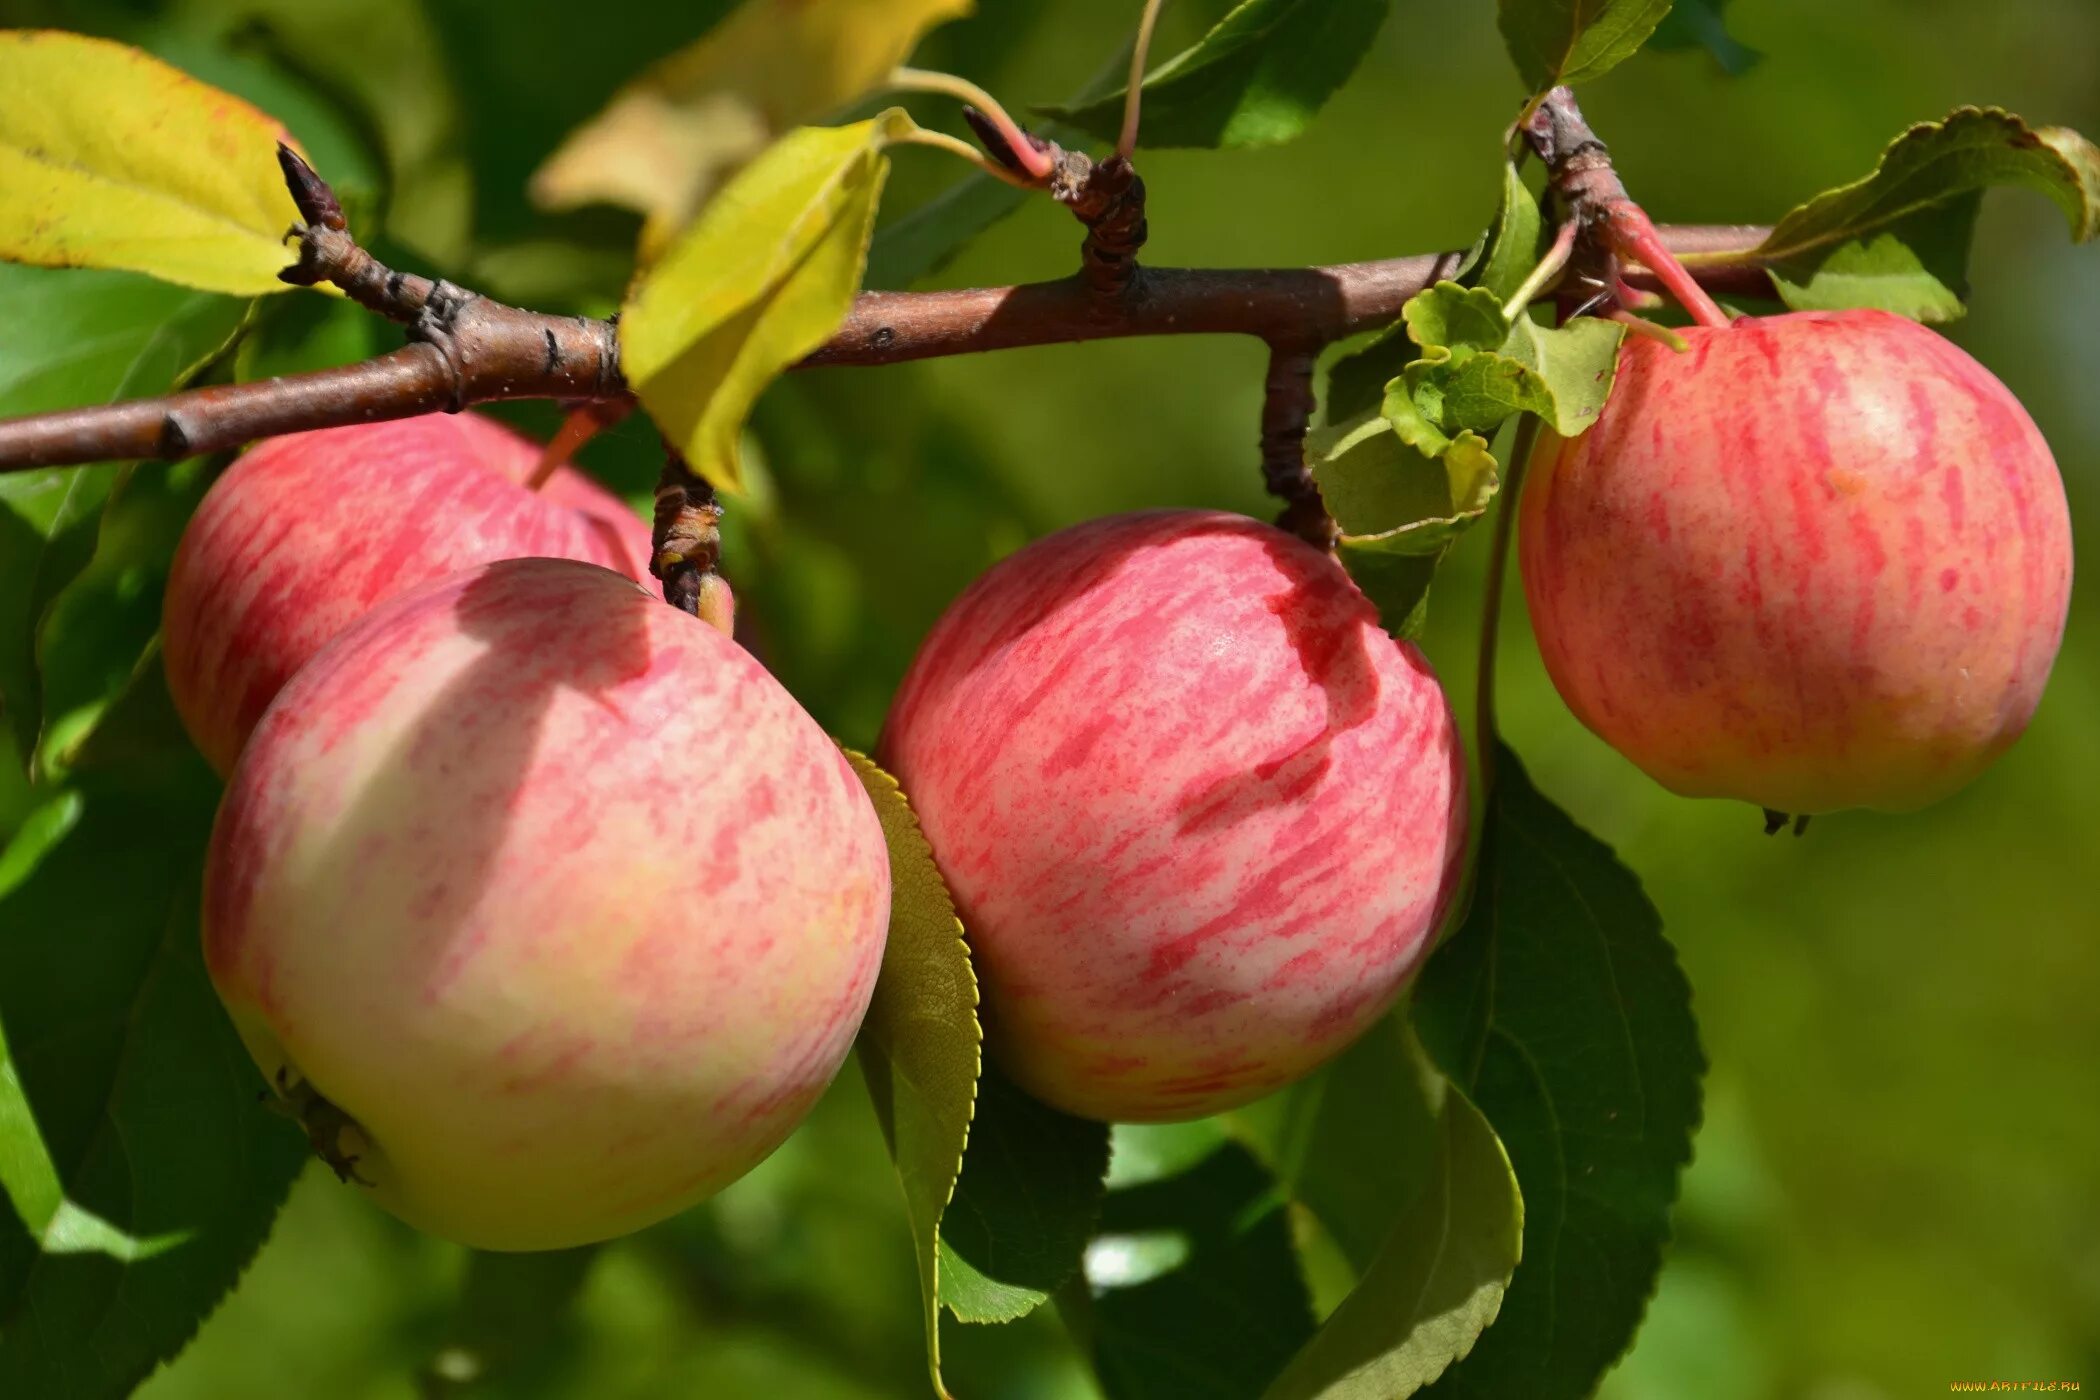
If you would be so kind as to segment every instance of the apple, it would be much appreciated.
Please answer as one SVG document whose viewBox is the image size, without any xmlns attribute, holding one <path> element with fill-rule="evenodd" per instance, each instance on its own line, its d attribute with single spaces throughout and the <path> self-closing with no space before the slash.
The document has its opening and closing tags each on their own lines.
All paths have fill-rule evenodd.
<svg viewBox="0 0 2100 1400">
<path fill-rule="evenodd" d="M 613 1237 L 671 1215 L 740 1176 L 788 1135 L 837 1072 L 868 1006 L 886 938 L 890 884 L 885 841 L 871 802 L 838 747 L 753 657 L 726 637 L 612 572 L 579 562 L 530 558 L 468 570 L 378 608 L 334 640 L 286 686 L 258 724 L 235 769 L 211 838 L 205 879 L 204 938 L 208 971 L 245 1044 L 333 1163 L 401 1218 L 434 1234 L 488 1250 L 552 1249 Z"/>
<path fill-rule="evenodd" d="M 164 653 L 170 690 L 188 733 L 223 777 L 271 698 L 325 643 L 380 602 L 465 567 L 509 557 L 554 556 L 602 564 L 647 583 L 650 529 L 621 501 L 580 473 L 564 465 L 536 492 L 525 485 L 540 456 L 539 447 L 492 420 L 470 414 L 429 416 L 301 433 L 267 440 L 240 458 L 209 491 L 185 531 L 174 561 L 163 608 Z"/>
<path fill-rule="evenodd" d="M 2024 730 L 2040 699 L 2065 627 L 2073 565 L 2065 488 L 2042 435 L 2009 390 L 1965 353 L 1926 327 L 1880 311 L 1787 314 L 1684 330 L 1686 353 L 1641 337 L 1626 342 L 1615 391 L 1594 426 L 1580 438 L 1543 444 L 1521 505 L 1520 558 L 1531 617 L 1548 672 L 1576 717 L 1663 785 L 1683 795 L 1738 797 L 1776 814 L 1921 807 L 1969 783 Z"/>
<path fill-rule="evenodd" d="M 1162 511 L 1105 518 L 1049 536 L 1000 562 L 939 620 L 911 667 L 887 723 L 880 751 L 910 797 L 958 905 L 984 990 L 988 1043 L 1008 1074 L 1037 1097 L 1075 1114 L 1112 1121 L 1180 1121 L 1244 1103 L 1302 1076 L 1344 1048 L 1392 1005 L 1422 959 L 1457 886 L 1466 827 L 1463 753 L 1445 697 L 1421 653 L 1381 631 L 1375 610 L 1331 557 L 1268 525 L 1216 512 Z"/>
</svg>

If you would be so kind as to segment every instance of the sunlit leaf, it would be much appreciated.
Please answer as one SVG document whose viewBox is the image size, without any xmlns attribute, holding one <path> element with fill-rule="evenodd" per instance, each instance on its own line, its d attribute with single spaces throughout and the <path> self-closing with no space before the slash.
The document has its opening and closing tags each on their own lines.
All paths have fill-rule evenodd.
<svg viewBox="0 0 2100 1400">
<path fill-rule="evenodd" d="M 251 295 L 286 289 L 275 274 L 293 259 L 284 234 L 298 217 L 276 162 L 276 145 L 290 139 L 281 124 L 238 98 L 198 82 L 146 53 L 109 41 L 53 31 L 0 31 L 0 258 L 44 266 L 122 268 L 205 290 Z"/>
<path fill-rule="evenodd" d="M 1505 159 L 1503 189 L 1494 222 L 1485 237 L 1482 260 L 1471 282 L 1502 303 L 1514 296 L 1540 260 L 1544 217 L 1538 198 L 1524 182 L 1515 163 Z"/>
<path fill-rule="evenodd" d="M 1416 992 L 1416 1027 L 1436 1062 L 1493 1123 L 1516 1171 L 1524 1203 L 1524 1255 L 1493 1328 L 1426 1395 L 1458 1400 L 1576 1400 L 1589 1396 L 1632 1339 L 1660 1269 L 1672 1205 L 1698 1120 L 1704 1061 L 1690 1009 L 1690 989 L 1639 883 L 1610 852 L 1533 788 L 1513 752 L 1498 747 L 1475 892 L 1467 918 L 1426 967 Z"/>
<path fill-rule="evenodd" d="M 940 1389 L 939 1348 L 940 1226 L 954 1192 L 969 1135 L 981 1059 L 977 984 L 954 905 L 920 827 L 896 781 L 866 757 L 849 752 L 848 756 L 874 803 L 889 849 L 892 890 L 891 920 L 881 971 L 857 1044 L 863 1073 L 900 1179 L 920 1275 L 923 1320 L 934 1383 Z"/>
<path fill-rule="evenodd" d="M 1519 317 L 1500 353 L 1522 365 L 1546 389 L 1552 400 L 1551 412 L 1542 416 L 1564 437 L 1580 436 L 1594 422 L 1607 400 L 1615 381 L 1619 352 L 1627 329 L 1620 323 L 1582 316 L 1559 327 L 1544 326 L 1526 317 Z"/>
<path fill-rule="evenodd" d="M 545 207 L 561 209 L 599 201 L 630 208 L 646 216 L 644 247 L 653 253 L 698 212 L 727 177 L 789 131 L 840 109 L 869 91 L 906 58 L 926 29 L 970 11 L 972 0 L 750 0 L 700 40 L 663 60 L 617 94 L 606 109 L 570 136 L 532 178 L 532 196 Z"/>
<path fill-rule="evenodd" d="M 1511 1165 L 1492 1127 L 1462 1093 L 1446 1087 L 1435 1128 L 1430 1178 L 1398 1218 L 1358 1284 L 1265 1395 L 1268 1400 L 1392 1400 L 1414 1394 L 1467 1354 L 1497 1315 L 1521 1249 L 1524 1211 Z"/>
<path fill-rule="evenodd" d="M 286 59 L 291 70 L 323 79 L 328 92 L 348 97 L 377 136 L 390 178 L 385 223 L 388 236 L 441 263 L 456 264 L 466 253 L 473 221 L 473 183 L 465 156 L 460 106 L 441 39 L 423 0 L 191 0 L 190 15 L 206 15 Z"/>
<path fill-rule="evenodd" d="M 1785 216 L 1762 245 L 1745 255 L 1691 257 L 1692 266 L 1746 260 L 1767 266 L 1783 298 L 1796 309 L 1879 308 L 1930 321 L 1952 320 L 1962 314 L 1968 254 L 1980 192 L 1996 185 L 2019 185 L 2044 194 L 2065 212 L 2073 238 L 2082 243 L 2100 235 L 2100 149 L 2069 127 L 2031 128 L 2018 117 L 1998 109 L 1962 108 L 1941 122 L 1915 125 L 1887 149 L 1873 175 L 1818 196 Z"/>
<path fill-rule="evenodd" d="M 1370 49 L 1389 9 L 1389 0 L 1243 0 L 1192 47 L 1160 64 L 1144 79 L 1140 144 L 1149 147 L 1246 147 L 1280 143 L 1301 135 Z M 1114 139 L 1121 129 L 1126 89 L 1077 107 L 1052 107 L 1045 110 L 1102 139 Z"/>
<path fill-rule="evenodd" d="M 1526 84 L 1536 94 L 1560 84 L 1577 84 L 1597 78 L 1639 50 L 1670 10 L 1672 0 L 1498 0 L 1498 21 L 1507 48 Z"/>
<path fill-rule="evenodd" d="M 915 128 L 900 108 L 842 128 L 801 127 L 744 169 L 635 287 L 622 311 L 622 367 L 646 409 L 695 469 L 721 489 L 740 487 L 739 440 L 750 407 L 771 380 L 829 337 L 847 315 L 859 286 L 888 161 L 883 148 Z"/>
</svg>

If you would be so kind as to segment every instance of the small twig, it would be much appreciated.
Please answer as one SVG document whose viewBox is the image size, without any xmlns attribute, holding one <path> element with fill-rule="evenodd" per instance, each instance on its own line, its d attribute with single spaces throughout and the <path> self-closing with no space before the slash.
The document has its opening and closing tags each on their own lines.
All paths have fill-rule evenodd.
<svg viewBox="0 0 2100 1400">
<path fill-rule="evenodd" d="M 1556 281 L 1566 269 L 1575 247 L 1579 226 L 1573 219 L 1561 224 L 1554 243 L 1541 261 L 1504 305 L 1503 312 L 1506 320 L 1513 322 L 1524 313 L 1525 309 Z"/>
<path fill-rule="evenodd" d="M 412 344 L 361 363 L 309 373 L 0 420 L 0 473 L 115 460 L 178 460 L 296 431 L 388 420 L 502 400 L 550 399 L 631 407 L 612 322 L 537 314 L 385 267 L 350 239 L 332 192 L 294 153 L 285 152 L 287 180 L 301 209 L 299 261 L 285 274 L 290 281 L 329 281 L 375 311 L 408 325 Z M 1456 266 L 1454 253 L 1316 268 L 1261 270 L 1149 269 L 1137 285 L 1135 253 L 1144 236 L 1142 184 L 1128 164 L 1066 154 L 1059 169 L 1060 195 L 1089 226 L 1087 269 L 1078 277 L 1030 285 L 916 293 L 864 292 L 832 339 L 804 360 L 802 366 L 887 364 L 1018 347 L 1157 335 L 1232 334 L 1314 348 L 1393 323 L 1406 301 Z M 1673 250 L 1737 256 L 1738 261 L 1701 268 L 1706 285 L 1769 296 L 1769 277 L 1739 257 L 1765 240 L 1764 228 L 1694 227 L 1661 231 Z"/>
<path fill-rule="evenodd" d="M 1264 480 L 1269 492 L 1285 503 L 1276 524 L 1326 552 L 1335 549 L 1340 529 L 1328 512 L 1305 460 L 1305 439 L 1316 404 L 1313 375 L 1318 349 L 1300 344 L 1272 343 L 1266 380 L 1260 442 Z"/>
<path fill-rule="evenodd" d="M 665 601 L 733 636 L 733 606 L 727 586 L 719 574 L 721 507 L 712 486 L 694 472 L 681 453 L 666 442 L 665 459 L 655 498 L 651 572 L 661 583 Z"/>
<path fill-rule="evenodd" d="M 1125 108 L 1119 137 L 1114 154 L 1125 161 L 1130 159 L 1136 149 L 1140 126 L 1143 87 L 1150 49 L 1158 18 L 1164 6 L 1164 0 L 1146 0 L 1133 48 L 1126 91 Z"/>
</svg>

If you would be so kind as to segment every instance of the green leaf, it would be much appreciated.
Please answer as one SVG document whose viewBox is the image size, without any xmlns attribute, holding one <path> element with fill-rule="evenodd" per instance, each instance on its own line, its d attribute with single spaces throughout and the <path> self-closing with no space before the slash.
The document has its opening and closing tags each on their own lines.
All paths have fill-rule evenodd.
<svg viewBox="0 0 2100 1400">
<path fill-rule="evenodd" d="M 1785 302 L 1799 310 L 1874 307 L 1941 322 L 1961 315 L 1969 249 L 1980 192 L 1995 185 L 2020 185 L 2046 195 L 2066 213 L 2074 239 L 2083 243 L 2100 235 L 2100 149 L 2076 132 L 2064 127 L 2031 128 L 2018 117 L 1999 109 L 1962 108 L 1941 122 L 1916 125 L 1888 147 L 1873 175 L 1818 196 L 1787 214 L 1760 247 L 1744 255 L 1694 257 L 1693 266 L 1745 260 L 1768 267 Z"/>
<path fill-rule="evenodd" d="M 1351 423 L 1313 433 L 1308 439 L 1308 458 L 1323 498 L 1351 548 L 1414 556 L 1435 555 L 1484 514 L 1500 485 L 1498 466 L 1486 440 L 1469 431 L 1448 442 L 1443 457 L 1432 456 L 1407 443 L 1388 418 L 1366 416 Z"/>
<path fill-rule="evenodd" d="M 1087 1250 L 1087 1280 L 1094 1294 L 1088 1316 L 1095 1366 L 1108 1400 L 1145 1400 L 1166 1396 L 1201 1396 L 1209 1400 L 1255 1400 L 1313 1332 L 1307 1291 L 1297 1269 L 1284 1197 L 1273 1174 L 1240 1144 L 1226 1142 L 1185 1172 L 1110 1193 L 1103 1203 L 1099 1236 Z"/>
<path fill-rule="evenodd" d="M 43 727 L 31 769 L 42 778 L 62 776 L 114 703 L 149 667 L 157 668 L 161 602 L 183 530 L 215 476 L 212 462 L 194 460 L 168 467 L 124 468 L 102 511 L 92 559 L 52 601 L 38 630 L 36 652 L 42 695 Z"/>
<path fill-rule="evenodd" d="M 26 814 L 0 850 L 0 900 L 4 898 L 27 879 L 50 851 L 69 834 L 78 823 L 84 806 L 78 791 L 62 790 L 39 803 Z"/>
<path fill-rule="evenodd" d="M 1195 45 L 1155 68 L 1144 80 L 1140 144 L 1146 147 L 1234 148 L 1277 144 L 1299 136 L 1360 63 L 1386 18 L 1390 0 L 1243 0 Z M 1120 132 L 1127 89 L 1083 105 L 1042 109 L 1103 140 L 1114 140 Z"/>
<path fill-rule="evenodd" d="M 859 287 L 888 160 L 883 148 L 917 129 L 900 108 L 840 128 L 801 128 L 782 139 L 741 172 L 630 292 L 621 317 L 623 371 L 650 415 L 696 470 L 720 489 L 733 492 L 741 487 L 739 448 L 745 418 L 765 385 L 827 339 L 847 316 Z"/>
<path fill-rule="evenodd" d="M 1723 13 L 1729 0 L 1677 0 L 1649 40 L 1649 47 L 1656 50 L 1705 49 L 1730 76 L 1739 76 L 1755 66 L 1762 54 L 1736 40 L 1727 28 Z"/>
<path fill-rule="evenodd" d="M 261 1106 L 261 1082 L 212 992 L 200 953 L 198 873 L 217 791 L 198 759 L 184 749 L 160 748 L 81 786 L 82 814 L 21 883 L 0 896 L 0 1189 L 0 1394 L 89 1400 L 126 1395 L 158 1364 L 180 1350 L 252 1256 L 307 1153 L 298 1130 Z"/>
<path fill-rule="evenodd" d="M 1587 430 L 1602 410 L 1614 384 L 1625 327 L 1619 323 L 1586 317 L 1578 318 L 1557 329 L 1539 324 L 1526 317 L 1519 317 L 1501 353 L 1525 367 L 1546 392 L 1552 405 L 1540 415 L 1563 437 L 1575 437 Z"/>
<path fill-rule="evenodd" d="M 240 324 L 244 301 L 191 291 L 132 274 L 98 271 L 62 272 L 0 265 L 0 385 L 0 417 L 158 394 L 185 380 L 203 359 L 211 358 Z M 104 503 L 121 475 L 118 465 L 105 464 L 0 475 L 0 706 L 25 761 L 33 752 L 43 723 L 35 638 L 51 604 L 94 556 Z"/>
<path fill-rule="evenodd" d="M 1468 352 L 1497 350 L 1507 338 L 1511 326 L 1502 309 L 1502 299 L 1484 287 L 1465 287 L 1453 281 L 1442 281 L 1411 298 L 1403 308 L 1403 320 L 1413 341 L 1425 350 L 1446 349 L 1452 353 L 1444 358 L 1465 359 Z"/>
<path fill-rule="evenodd" d="M 1383 1018 L 1345 1052 L 1312 1075 L 1231 1115 L 1233 1130 L 1274 1171 L 1288 1193 L 1311 1213 L 1358 1275 L 1374 1260 L 1400 1210 L 1427 1185 L 1432 1168 L 1443 1078 L 1417 1044 L 1404 1018 L 1398 1012 Z"/>
<path fill-rule="evenodd" d="M 1427 966 L 1416 994 L 1416 1027 L 1435 1060 L 1496 1127 L 1515 1167 L 1525 1206 L 1525 1263 L 1516 1273 L 1497 1321 L 1468 1356 L 1426 1393 L 1437 1397 L 1586 1398 L 1627 1347 L 1652 1292 L 1669 1232 L 1669 1213 L 1700 1114 L 1700 1080 L 1704 1066 L 1684 977 L 1638 882 L 1613 856 L 1534 789 L 1513 753 L 1498 747 L 1473 904 L 1464 924 Z"/>
<path fill-rule="evenodd" d="M 1398 322 L 1379 333 L 1359 349 L 1337 360 L 1328 371 L 1326 390 L 1322 400 L 1325 422 L 1335 426 L 1381 409 L 1389 385 L 1420 352 L 1411 339 L 1404 322 Z"/>
<path fill-rule="evenodd" d="M 1077 1273 L 1100 1207 L 1109 1154 L 1108 1126 L 1066 1114 L 1029 1097 L 988 1063 L 979 1081 L 969 1143 L 948 1209 L 941 1222 L 939 1301 L 964 1322 L 1007 1322 L 1031 1313 Z"/>
<path fill-rule="evenodd" d="M 595 1245 L 554 1251 L 516 1253 L 468 1252 L 466 1272 L 440 1348 L 419 1378 L 421 1394 L 434 1397 L 465 1393 L 486 1394 L 506 1381 L 514 1385 L 543 1369 L 601 1248 Z"/>
<path fill-rule="evenodd" d="M 696 42 L 658 62 L 617 94 L 603 111 L 575 131 L 532 177 L 532 195 L 543 206 L 563 210 L 596 201 L 621 205 L 646 215 L 643 249 L 653 256 L 722 188 L 724 179 L 799 126 L 821 120 L 877 87 L 909 54 L 925 30 L 971 10 L 970 0 L 800 0 L 784 7 L 775 0 L 749 0 Z"/>
<path fill-rule="evenodd" d="M 197 81 L 149 54 L 112 41 L 47 30 L 0 31 L 0 259 L 50 267 L 96 267 L 132 270 L 203 290 L 253 295 L 287 290 L 276 274 L 293 260 L 284 232 L 298 217 L 276 162 L 276 145 L 291 138 L 280 123 L 237 97 Z"/>
<path fill-rule="evenodd" d="M 1430 1179 L 1400 1215 L 1361 1280 L 1268 1391 L 1266 1400 L 1390 1400 L 1416 1393 L 1467 1354 L 1496 1317 L 1520 1253 L 1524 1213 L 1513 1171 L 1494 1130 L 1463 1094 L 1443 1086 L 1441 1112 L 1435 1122 Z"/>
<path fill-rule="evenodd" d="M 865 283 L 875 289 L 902 289 L 940 269 L 969 241 L 1023 206 L 1030 192 L 987 175 L 973 172 L 879 231 L 871 243 Z"/>
<path fill-rule="evenodd" d="M 1514 162 L 1505 159 L 1503 188 L 1494 222 L 1485 236 L 1483 255 L 1472 284 L 1492 297 L 1498 307 L 1516 294 L 1539 263 L 1543 251 L 1544 217 L 1538 197 L 1528 188 Z"/>
<path fill-rule="evenodd" d="M 1597 78 L 1639 50 L 1671 8 L 1671 0 L 1498 0 L 1498 21 L 1507 49 L 1532 93 L 1542 93 L 1559 84 L 1579 84 Z"/>
<path fill-rule="evenodd" d="M 928 1356 L 935 1387 L 943 1392 L 939 1366 L 939 1272 L 941 1225 L 963 1163 L 981 1064 L 977 985 L 959 919 L 920 827 L 895 779 L 863 755 L 847 754 L 875 806 L 889 848 L 892 883 L 891 921 L 878 982 L 857 1043 L 864 1076 L 899 1176 L 919 1269 Z"/>
</svg>

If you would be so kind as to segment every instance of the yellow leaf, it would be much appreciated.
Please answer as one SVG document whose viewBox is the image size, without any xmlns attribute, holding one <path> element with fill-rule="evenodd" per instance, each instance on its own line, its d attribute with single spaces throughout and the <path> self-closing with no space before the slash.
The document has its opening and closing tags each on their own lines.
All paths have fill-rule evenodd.
<svg viewBox="0 0 2100 1400">
<path fill-rule="evenodd" d="M 699 210 L 724 179 L 788 130 L 836 111 L 868 92 L 906 58 L 927 28 L 971 11 L 971 0 L 750 0 L 699 41 L 665 59 L 618 93 L 604 111 L 573 133 L 533 177 L 530 193 L 544 207 L 563 209 L 600 201 L 645 214 L 643 253 L 653 257 Z"/>
<path fill-rule="evenodd" d="M 843 128 L 806 127 L 790 133 L 734 178 L 707 210 L 633 286 L 620 315 L 622 371 L 656 424 L 702 476 L 726 492 L 741 490 L 739 446 L 742 425 L 758 395 L 775 377 L 825 341 L 844 320 L 858 292 L 888 160 L 883 148 L 918 129 L 900 108 Z"/>
<path fill-rule="evenodd" d="M 981 1057 L 977 984 L 959 918 L 918 822 L 896 780 L 866 757 L 846 751 L 876 808 L 888 844 L 893 886 L 891 924 L 880 975 L 858 1045 L 864 1074 L 899 1175 L 919 1265 L 929 1364 L 938 1394 L 946 1396 L 939 1369 L 938 1228 L 957 1182 L 973 1112 Z"/>
<path fill-rule="evenodd" d="M 275 147 L 289 138 L 281 124 L 252 106 L 124 44 L 55 31 L 0 31 L 0 259 L 43 266 L 122 268 L 205 290 L 244 295 L 286 290 L 275 274 L 293 260 L 284 235 L 298 217 L 276 161 Z"/>
</svg>

